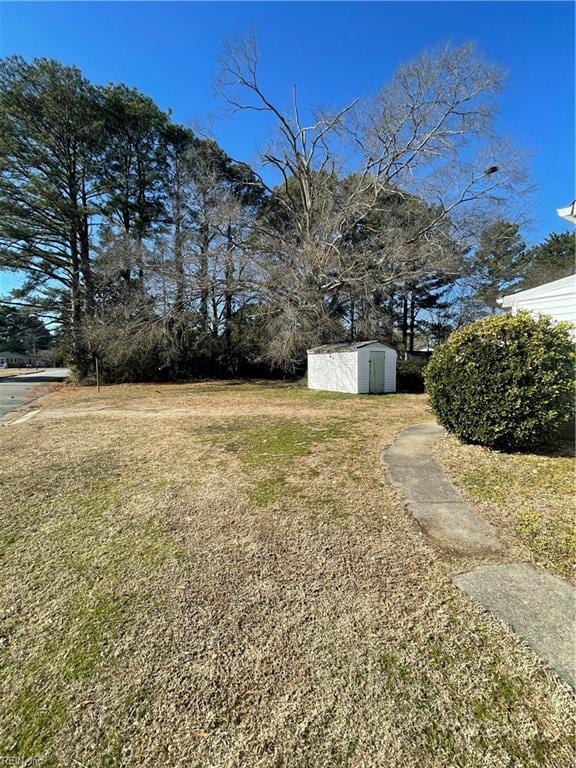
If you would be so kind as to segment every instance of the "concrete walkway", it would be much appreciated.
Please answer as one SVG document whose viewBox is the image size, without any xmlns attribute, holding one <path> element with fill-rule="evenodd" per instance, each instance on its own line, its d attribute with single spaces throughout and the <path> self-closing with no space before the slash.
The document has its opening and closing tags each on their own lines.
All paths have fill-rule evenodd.
<svg viewBox="0 0 576 768">
<path fill-rule="evenodd" d="M 402 430 L 389 448 L 381 453 L 382 462 L 387 466 L 390 479 L 402 492 L 408 510 L 414 517 L 422 529 L 439 548 L 461 555 L 475 555 L 499 552 L 502 547 L 492 526 L 478 516 L 462 498 L 443 470 L 431 455 L 431 449 L 434 442 L 444 430 L 434 422 L 427 422 Z"/>
<path fill-rule="evenodd" d="M 510 564 L 484 566 L 458 576 L 454 579 L 457 586 L 514 630 L 527 644 L 544 658 L 560 677 L 576 691 L 576 590 L 563 579 L 540 572 L 532 566 L 525 564 Z"/>
<path fill-rule="evenodd" d="M 564 681 L 576 691 L 576 589 L 563 579 L 539 571 L 531 565 L 517 563 L 482 566 L 453 579 L 456 585 L 484 608 L 509 626 L 534 650 L 539 653 Z M 444 430 L 433 422 L 427 422 L 403 430 L 388 449 L 382 451 L 381 460 L 386 465 L 391 481 L 402 491 L 406 506 L 424 532 L 437 547 L 453 554 L 466 555 L 495 555 L 503 550 L 493 527 L 475 513 L 459 494 L 442 468 L 431 455 L 432 444 Z"/>
</svg>

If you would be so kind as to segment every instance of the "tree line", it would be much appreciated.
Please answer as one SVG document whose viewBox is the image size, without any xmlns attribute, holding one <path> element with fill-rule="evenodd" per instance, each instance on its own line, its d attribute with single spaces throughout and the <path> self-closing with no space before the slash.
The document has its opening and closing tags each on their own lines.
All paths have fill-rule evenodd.
<svg viewBox="0 0 576 768">
<path fill-rule="evenodd" d="M 273 133 L 253 165 L 230 157 L 215 141 L 178 124 L 145 95 L 122 84 L 101 86 L 90 83 L 79 70 L 51 60 L 10 57 L 0 62 L 0 267 L 24 274 L 23 285 L 3 299 L 4 315 L 43 318 L 81 379 L 90 378 L 96 357 L 109 381 L 166 379 L 200 375 L 230 375 L 298 370 L 308 347 L 330 341 L 374 337 L 411 351 L 422 337 L 440 341 L 454 328 L 492 309 L 501 290 L 568 269 L 561 253 L 574 248 L 572 236 L 554 235 L 549 243 L 527 252 L 516 219 L 528 188 L 520 152 L 494 133 L 494 119 L 502 75 L 469 45 L 424 54 L 401 68 L 379 93 L 333 110 L 303 110 L 294 91 L 289 111 L 277 106 L 262 87 L 255 39 L 242 37 L 224 46 L 219 87 L 231 112 L 256 111 L 275 125 Z"/>
</svg>

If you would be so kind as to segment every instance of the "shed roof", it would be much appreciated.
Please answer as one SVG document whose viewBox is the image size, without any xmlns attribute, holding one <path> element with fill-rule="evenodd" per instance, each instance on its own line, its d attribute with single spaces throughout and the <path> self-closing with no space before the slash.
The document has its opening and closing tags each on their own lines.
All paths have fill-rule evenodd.
<svg viewBox="0 0 576 768">
<path fill-rule="evenodd" d="M 316 354 L 339 353 L 352 352 L 366 346 L 375 345 L 384 346 L 390 349 L 393 348 L 376 340 L 369 340 L 367 341 L 359 341 L 328 344 L 307 350 L 308 354 Z"/>
</svg>

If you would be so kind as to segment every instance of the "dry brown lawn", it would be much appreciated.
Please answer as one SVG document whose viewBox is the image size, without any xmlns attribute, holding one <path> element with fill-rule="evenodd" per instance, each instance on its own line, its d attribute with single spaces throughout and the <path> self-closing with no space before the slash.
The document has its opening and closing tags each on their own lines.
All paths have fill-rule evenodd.
<svg viewBox="0 0 576 768">
<path fill-rule="evenodd" d="M 462 445 L 453 436 L 445 436 L 435 444 L 435 456 L 444 466 L 463 494 L 485 518 L 495 525 L 511 556 L 517 560 L 530 561 L 553 572 L 572 580 L 576 579 L 576 540 L 574 446 L 567 441 L 532 452 L 522 453 L 504 453 L 477 446 Z"/>
<path fill-rule="evenodd" d="M 430 418 L 423 396 L 358 397 L 309 392 L 293 384 L 223 383 L 105 387 L 99 398 L 94 390 L 68 387 L 47 397 L 35 418 L 0 430 L 2 600 L 0 702 L 0 756 L 47 766 L 166 768 L 336 768 L 573 766 L 575 755 L 572 742 L 573 699 L 543 663 L 502 626 L 479 610 L 451 584 L 450 575 L 471 566 L 432 550 L 405 511 L 379 464 L 378 453 L 402 427 Z"/>
<path fill-rule="evenodd" d="M 23 374 L 37 373 L 45 369 L 25 368 L 9 368 L 7 369 L 0 369 L 0 378 L 12 377 L 13 376 Z"/>
</svg>

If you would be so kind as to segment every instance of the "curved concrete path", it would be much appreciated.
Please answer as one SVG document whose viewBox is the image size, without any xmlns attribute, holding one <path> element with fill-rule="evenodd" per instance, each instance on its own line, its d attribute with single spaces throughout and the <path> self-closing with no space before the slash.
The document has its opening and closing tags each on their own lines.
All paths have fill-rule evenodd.
<svg viewBox="0 0 576 768">
<path fill-rule="evenodd" d="M 401 431 L 390 447 L 382 452 L 381 460 L 387 466 L 390 479 L 402 492 L 407 508 L 423 530 L 438 547 L 457 554 L 479 555 L 500 552 L 502 547 L 492 526 L 476 514 L 462 498 L 442 468 L 431 455 L 431 448 L 437 437 L 445 431 L 434 422 L 425 422 Z"/>
<path fill-rule="evenodd" d="M 514 563 L 482 566 L 454 577 L 454 582 L 460 589 L 512 629 L 555 670 L 558 675 L 576 691 L 576 589 L 565 580 L 540 571 L 528 564 Z M 441 549 L 460 555 L 496 554 L 503 549 L 492 526 L 475 513 L 461 497 L 442 468 L 431 455 L 432 444 L 444 430 L 434 422 L 426 422 L 403 430 L 381 455 L 391 480 L 402 491 L 406 506 L 426 534 Z"/>
</svg>

